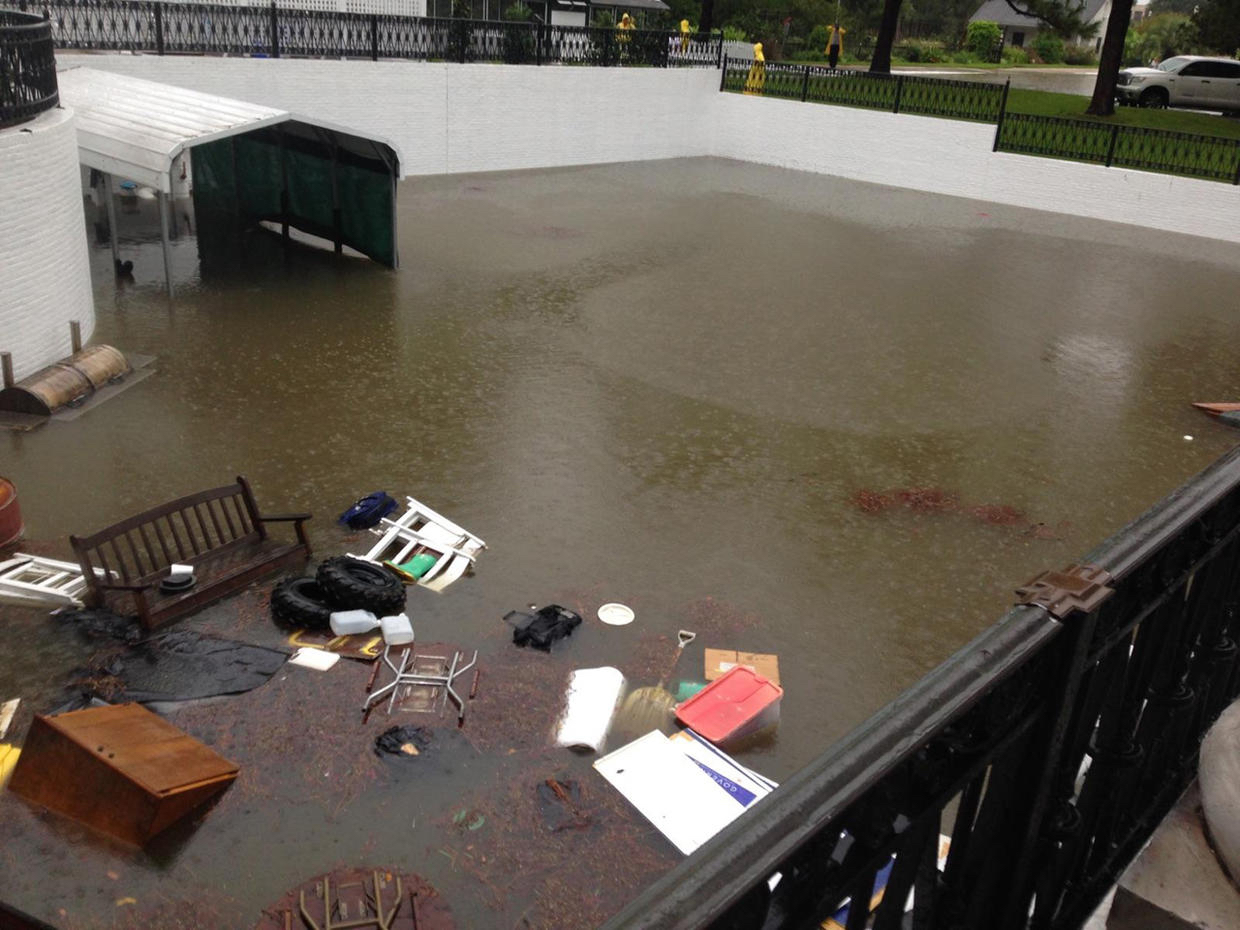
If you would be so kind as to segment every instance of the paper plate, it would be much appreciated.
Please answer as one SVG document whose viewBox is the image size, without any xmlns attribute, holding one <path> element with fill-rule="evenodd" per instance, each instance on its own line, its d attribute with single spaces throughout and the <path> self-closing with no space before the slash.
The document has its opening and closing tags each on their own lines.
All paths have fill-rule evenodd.
<svg viewBox="0 0 1240 930">
<path fill-rule="evenodd" d="M 610 625 L 626 625 L 632 622 L 635 616 L 634 612 L 628 606 L 618 603 L 609 603 L 599 607 L 598 616 L 603 623 Z"/>
</svg>

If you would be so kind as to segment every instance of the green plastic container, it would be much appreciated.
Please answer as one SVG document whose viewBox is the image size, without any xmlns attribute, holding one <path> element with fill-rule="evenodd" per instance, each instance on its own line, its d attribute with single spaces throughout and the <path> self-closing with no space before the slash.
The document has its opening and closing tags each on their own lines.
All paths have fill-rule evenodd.
<svg viewBox="0 0 1240 930">
<path fill-rule="evenodd" d="M 679 703 L 687 700 L 695 695 L 707 686 L 705 682 L 691 681 L 682 681 L 678 683 L 676 694 L 676 701 Z"/>
</svg>

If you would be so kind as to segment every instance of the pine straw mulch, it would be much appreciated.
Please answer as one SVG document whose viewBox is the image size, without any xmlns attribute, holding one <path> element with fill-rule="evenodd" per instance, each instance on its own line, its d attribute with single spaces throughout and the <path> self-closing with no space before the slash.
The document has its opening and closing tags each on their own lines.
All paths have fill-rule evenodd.
<svg viewBox="0 0 1240 930">
<path fill-rule="evenodd" d="M 450 838 L 437 852 L 477 882 L 486 904 L 503 917 L 502 924 L 533 930 L 587 930 L 598 926 L 645 887 L 681 859 L 678 853 L 621 795 L 599 777 L 572 773 L 564 764 L 563 750 L 519 756 L 490 783 L 462 797 L 461 804 L 438 823 Z"/>
</svg>

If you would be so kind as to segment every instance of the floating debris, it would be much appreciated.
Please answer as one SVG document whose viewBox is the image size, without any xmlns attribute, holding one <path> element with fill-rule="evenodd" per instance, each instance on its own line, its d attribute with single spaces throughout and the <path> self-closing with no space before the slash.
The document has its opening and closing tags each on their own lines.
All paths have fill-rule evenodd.
<svg viewBox="0 0 1240 930">
<path fill-rule="evenodd" d="M 1006 505 L 993 505 L 988 504 L 977 506 L 970 509 L 970 514 L 979 521 L 993 525 L 1000 525 L 1011 526 L 1027 524 L 1028 522 L 1025 512 Z"/>
<path fill-rule="evenodd" d="M 431 746 L 433 733 L 430 729 L 424 727 L 392 726 L 375 739 L 374 752 L 378 757 L 391 756 L 401 759 L 410 759 L 418 757 Z"/>
</svg>

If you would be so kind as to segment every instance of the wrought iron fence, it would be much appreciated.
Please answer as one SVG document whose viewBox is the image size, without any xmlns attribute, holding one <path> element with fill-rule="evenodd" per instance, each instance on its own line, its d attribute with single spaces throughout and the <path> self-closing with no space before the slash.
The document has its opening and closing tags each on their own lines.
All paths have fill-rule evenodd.
<svg viewBox="0 0 1240 930">
<path fill-rule="evenodd" d="M 1068 569 L 1043 574 L 1018 591 L 1021 600 L 1000 621 L 754 807 L 614 917 L 604 930 L 811 927 L 830 917 L 849 929 L 1067 930 L 1081 925 L 1195 775 L 1199 744 L 1208 726 L 1240 691 L 1240 454 L 1239 449 L 1224 457 Z M 844 902 L 871 902 L 879 874 L 888 876 L 875 914 Z M 940 832 L 951 838 L 944 866 L 939 867 Z"/>
<path fill-rule="evenodd" d="M 71 49 L 116 50 L 162 54 L 193 53 L 287 57 L 384 58 L 525 64 L 563 64 L 668 67 L 717 67 L 723 38 L 702 35 L 685 37 L 673 32 L 454 19 L 290 9 L 278 5 L 246 6 L 137 0 L 30 0 L 31 8 L 47 13 L 56 47 Z"/>
<path fill-rule="evenodd" d="M 38 16 L 15 11 L 0 10 L 0 128 L 12 126 L 29 120 L 46 110 L 56 107 L 59 103 L 51 25 Z"/>
<path fill-rule="evenodd" d="M 1240 184 L 1240 140 L 1082 120 L 1063 119 L 1025 114 L 1006 113 L 996 129 L 994 150 L 1075 160 L 1117 167 L 1126 167 Z"/>
<path fill-rule="evenodd" d="M 863 71 L 781 63 L 758 63 L 725 58 L 720 89 L 751 94 L 901 112 L 992 122 L 998 120 L 1006 102 L 1007 84 L 941 80 L 919 76 L 875 74 Z"/>
</svg>

